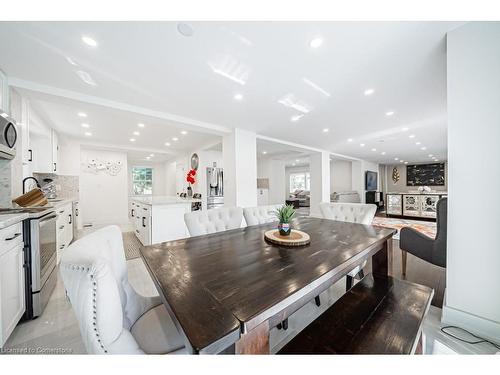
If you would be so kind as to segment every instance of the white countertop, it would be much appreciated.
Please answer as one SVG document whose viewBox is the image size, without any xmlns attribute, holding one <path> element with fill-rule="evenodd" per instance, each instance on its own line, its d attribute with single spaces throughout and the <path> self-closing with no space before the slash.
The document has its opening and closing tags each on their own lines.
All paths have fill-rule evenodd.
<svg viewBox="0 0 500 375">
<path fill-rule="evenodd" d="M 78 198 L 57 198 L 55 199 L 48 199 L 49 205 L 48 203 L 47 207 L 52 207 L 55 209 L 66 204 L 71 203 L 78 200 Z"/>
<path fill-rule="evenodd" d="M 201 199 L 186 198 L 182 198 L 175 196 L 149 196 L 135 197 L 133 195 L 130 199 L 139 203 L 150 205 L 162 205 L 185 204 L 189 204 L 194 203 L 201 202 Z"/>
<path fill-rule="evenodd" d="M 389 192 L 385 194 L 387 195 L 446 195 L 449 193 L 445 191 L 434 191 L 432 192 Z"/>
<path fill-rule="evenodd" d="M 29 217 L 29 213 L 13 213 L 11 214 L 0 214 L 0 229 L 2 229 L 18 223 Z"/>
</svg>

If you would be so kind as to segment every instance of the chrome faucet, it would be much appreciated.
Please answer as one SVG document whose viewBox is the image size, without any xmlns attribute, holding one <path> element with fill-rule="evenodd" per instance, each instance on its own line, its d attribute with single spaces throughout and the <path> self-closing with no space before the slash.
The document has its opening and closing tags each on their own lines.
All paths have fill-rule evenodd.
<svg viewBox="0 0 500 375">
<path fill-rule="evenodd" d="M 22 183 L 22 187 L 23 195 L 26 191 L 25 190 L 25 182 L 28 180 L 33 179 L 35 181 L 38 188 L 41 188 L 39 181 L 36 178 L 32 177 L 27 177 L 23 179 Z"/>
</svg>

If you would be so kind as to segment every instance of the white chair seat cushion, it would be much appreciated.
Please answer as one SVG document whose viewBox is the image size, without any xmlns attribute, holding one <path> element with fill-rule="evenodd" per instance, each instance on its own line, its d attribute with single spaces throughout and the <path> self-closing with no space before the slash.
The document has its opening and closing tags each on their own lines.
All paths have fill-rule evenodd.
<svg viewBox="0 0 500 375">
<path fill-rule="evenodd" d="M 137 320 L 131 328 L 131 332 L 141 349 L 148 354 L 164 354 L 173 352 L 183 348 L 184 343 L 167 311 L 163 305 L 158 305 L 145 313 Z"/>
</svg>

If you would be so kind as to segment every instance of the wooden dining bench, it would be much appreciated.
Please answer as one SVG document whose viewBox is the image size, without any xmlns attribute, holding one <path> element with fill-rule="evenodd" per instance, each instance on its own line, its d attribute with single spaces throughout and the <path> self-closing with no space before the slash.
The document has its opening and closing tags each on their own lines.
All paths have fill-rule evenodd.
<svg viewBox="0 0 500 375">
<path fill-rule="evenodd" d="M 389 276 L 374 276 L 370 274 L 365 277 L 345 294 L 333 305 L 296 336 L 280 350 L 277 354 L 414 354 L 420 341 L 423 321 L 429 308 L 433 295 L 433 290 L 424 286 L 393 278 Z"/>
</svg>

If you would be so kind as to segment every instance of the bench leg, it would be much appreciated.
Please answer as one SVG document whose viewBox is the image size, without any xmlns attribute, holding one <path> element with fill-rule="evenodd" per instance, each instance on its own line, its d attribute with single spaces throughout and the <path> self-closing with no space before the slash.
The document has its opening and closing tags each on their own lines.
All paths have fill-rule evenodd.
<svg viewBox="0 0 500 375">
<path fill-rule="evenodd" d="M 289 318 L 285 319 L 282 323 L 283 330 L 287 330 L 288 328 L 288 319 Z"/>
<path fill-rule="evenodd" d="M 358 276 L 360 280 L 364 278 L 365 276 L 363 269 L 362 269 L 358 272 L 357 276 Z"/>
<path fill-rule="evenodd" d="M 352 288 L 353 284 L 353 277 L 352 277 L 348 275 L 346 275 L 346 291 L 350 290 Z"/>
<path fill-rule="evenodd" d="M 321 306 L 321 303 L 319 295 L 315 297 L 315 302 L 318 307 Z"/>
<path fill-rule="evenodd" d="M 277 326 L 276 326 L 278 330 L 281 330 L 282 328 L 282 324 L 280 321 L 280 324 L 279 322 Z"/>
</svg>

